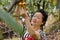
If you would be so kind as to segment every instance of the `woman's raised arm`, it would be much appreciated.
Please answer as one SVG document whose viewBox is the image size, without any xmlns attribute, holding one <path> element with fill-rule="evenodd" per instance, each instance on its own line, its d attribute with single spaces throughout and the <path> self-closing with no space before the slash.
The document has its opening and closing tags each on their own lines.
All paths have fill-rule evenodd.
<svg viewBox="0 0 60 40">
<path fill-rule="evenodd" d="M 21 16 L 25 19 L 25 24 L 29 33 L 34 39 L 35 40 L 40 40 L 41 38 L 39 32 L 36 32 L 32 26 L 30 22 L 29 17 L 27 14 L 26 10 L 22 8 L 20 11 Z"/>
</svg>

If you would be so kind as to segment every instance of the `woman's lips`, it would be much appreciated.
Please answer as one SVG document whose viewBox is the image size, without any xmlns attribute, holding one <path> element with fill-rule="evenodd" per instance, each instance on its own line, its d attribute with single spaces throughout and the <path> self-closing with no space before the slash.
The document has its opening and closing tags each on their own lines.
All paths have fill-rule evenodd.
<svg viewBox="0 0 60 40">
<path fill-rule="evenodd" d="M 36 23 L 36 21 L 33 21 L 33 23 Z"/>
<path fill-rule="evenodd" d="M 36 24 L 36 22 L 37 21 L 33 20 L 32 19 L 31 24 Z"/>
</svg>

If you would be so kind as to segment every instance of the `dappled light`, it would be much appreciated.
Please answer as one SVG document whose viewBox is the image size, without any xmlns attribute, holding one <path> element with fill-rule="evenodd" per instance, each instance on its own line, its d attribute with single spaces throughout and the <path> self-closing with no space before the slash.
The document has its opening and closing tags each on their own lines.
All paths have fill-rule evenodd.
<svg viewBox="0 0 60 40">
<path fill-rule="evenodd" d="M 45 33 L 46 37 L 45 39 L 50 40 L 60 40 L 60 0 L 0 0 L 0 40 L 38 40 L 40 37 L 41 35 L 41 40 L 44 39 L 44 33 Z M 42 24 L 41 22 L 41 16 L 39 18 L 39 14 L 37 17 L 36 13 L 35 15 L 36 11 L 41 13 L 43 14 L 42 15 L 45 15 L 46 18 L 45 19 L 47 18 L 46 24 L 45 21 L 43 20 Z M 35 25 L 40 26 L 38 25 L 37 24 L 40 22 L 42 26 L 43 25 L 44 26 L 40 27 L 37 29 L 40 29 L 42 32 L 40 34 L 40 30 L 38 34 L 38 32 L 37 30 L 36 32 L 37 28 L 38 27 L 35 27 L 35 30 L 34 27 L 35 26 L 37 26 Z M 24 39 L 25 35 L 27 38 Z M 45 11 L 43 11 L 41 12 L 41 9 Z M 47 15 L 45 14 L 42 13 L 46 13 L 47 13 Z M 48 19 L 46 16 L 48 15 Z M 31 18 L 36 18 L 34 19 L 32 20 L 33 19 Z M 33 21 L 31 23 L 31 20 Z M 26 31 L 27 29 L 28 31 L 28 32 Z M 34 37 L 35 35 L 37 37 Z M 44 25 L 43 24 L 45 23 L 45 25 Z M 29 28 L 28 26 L 29 24 Z M 25 33 L 27 32 L 27 34 Z M 30 31 L 31 30 L 33 31 Z M 34 33 L 34 36 L 33 35 Z"/>
</svg>

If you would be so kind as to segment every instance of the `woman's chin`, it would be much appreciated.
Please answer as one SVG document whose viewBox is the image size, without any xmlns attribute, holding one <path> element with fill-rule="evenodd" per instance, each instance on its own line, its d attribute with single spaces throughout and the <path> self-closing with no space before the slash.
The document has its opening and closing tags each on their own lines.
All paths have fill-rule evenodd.
<svg viewBox="0 0 60 40">
<path fill-rule="evenodd" d="M 31 22 L 32 25 L 36 25 L 36 23 Z"/>
</svg>

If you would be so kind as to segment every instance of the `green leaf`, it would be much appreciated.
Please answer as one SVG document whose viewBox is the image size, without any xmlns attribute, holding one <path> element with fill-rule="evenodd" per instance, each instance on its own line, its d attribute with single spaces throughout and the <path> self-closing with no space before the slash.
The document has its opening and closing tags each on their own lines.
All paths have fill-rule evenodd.
<svg viewBox="0 0 60 40">
<path fill-rule="evenodd" d="M 13 20 L 15 19 L 11 16 L 12 15 L 8 13 L 3 10 L 0 9 L 0 19 L 8 25 L 8 28 L 13 29 L 13 31 L 14 31 L 19 34 L 22 35 L 23 35 L 23 28 L 15 21 L 17 20 Z"/>
</svg>

